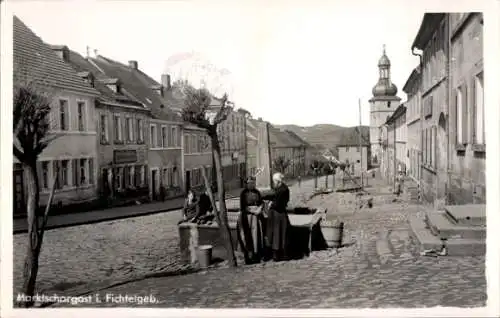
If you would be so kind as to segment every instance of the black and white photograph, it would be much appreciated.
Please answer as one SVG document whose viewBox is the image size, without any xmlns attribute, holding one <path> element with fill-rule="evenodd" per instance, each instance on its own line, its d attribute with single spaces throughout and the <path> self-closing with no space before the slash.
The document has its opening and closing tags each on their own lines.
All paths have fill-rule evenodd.
<svg viewBox="0 0 500 318">
<path fill-rule="evenodd" d="M 483 317 L 497 315 L 498 293 L 498 195 L 498 93 L 492 81 L 499 80 L 499 4 L 495 1 L 444 2 L 378 1 L 206 1 L 6 0 L 1 3 L 2 47 L 2 245 L 2 291 L 11 298 L 1 301 L 12 308 L 7 316 L 49 314 L 48 310 L 93 308 L 168 309 L 420 309 L 445 308 L 441 315 L 454 316 L 477 308 Z"/>
</svg>

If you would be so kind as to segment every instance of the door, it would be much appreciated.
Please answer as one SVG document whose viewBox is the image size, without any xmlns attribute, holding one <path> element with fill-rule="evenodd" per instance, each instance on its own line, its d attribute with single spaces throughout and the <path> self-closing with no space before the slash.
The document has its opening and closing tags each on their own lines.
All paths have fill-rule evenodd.
<svg viewBox="0 0 500 318">
<path fill-rule="evenodd" d="M 110 190 L 108 178 L 108 170 L 107 168 L 103 168 L 101 173 L 101 177 L 102 183 L 101 181 L 102 192 L 104 196 L 104 197 L 108 197 Z"/>
<path fill-rule="evenodd" d="M 13 195 L 14 196 L 13 203 L 13 211 L 15 215 L 26 215 L 24 196 L 23 172 L 23 170 L 15 170 L 13 173 L 13 190 L 14 188 Z"/>
<path fill-rule="evenodd" d="M 152 186 L 152 199 L 153 201 L 157 200 L 157 182 L 158 170 L 152 170 L 151 182 Z"/>
<path fill-rule="evenodd" d="M 187 170 L 185 173 L 185 186 L 186 194 L 191 188 L 191 171 Z"/>
</svg>

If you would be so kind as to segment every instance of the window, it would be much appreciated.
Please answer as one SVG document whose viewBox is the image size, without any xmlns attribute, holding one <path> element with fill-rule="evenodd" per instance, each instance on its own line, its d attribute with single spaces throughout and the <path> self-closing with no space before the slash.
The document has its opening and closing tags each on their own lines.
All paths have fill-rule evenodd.
<svg viewBox="0 0 500 318">
<path fill-rule="evenodd" d="M 155 148 L 157 145 L 157 134 L 156 125 L 151 125 L 150 128 L 150 142 L 151 148 Z"/>
<path fill-rule="evenodd" d="M 80 159 L 79 165 L 80 169 L 80 184 L 84 185 L 85 184 L 88 182 L 87 169 L 87 159 Z"/>
<path fill-rule="evenodd" d="M 67 160 L 62 160 L 61 163 L 61 172 L 60 170 L 61 178 L 61 183 L 63 187 L 68 186 L 69 184 L 68 175 L 68 171 L 69 161 Z"/>
<path fill-rule="evenodd" d="M 145 183 L 145 166 L 141 166 L 140 171 L 140 183 L 142 187 Z"/>
<path fill-rule="evenodd" d="M 130 187 L 136 186 L 135 185 L 135 168 L 134 166 L 130 166 L 129 168 L 128 183 Z"/>
<path fill-rule="evenodd" d="M 79 102 L 77 103 L 78 113 L 78 127 L 79 131 L 84 131 L 85 129 L 85 119 L 86 121 L 85 114 L 85 102 Z"/>
<path fill-rule="evenodd" d="M 133 134 L 133 123 L 132 118 L 126 118 L 125 125 L 126 126 L 125 129 L 127 133 L 127 141 L 132 142 L 134 137 Z"/>
<path fill-rule="evenodd" d="M 461 89 L 457 89 L 456 94 L 456 101 L 455 99 L 456 107 L 456 140 L 457 144 L 462 144 L 464 143 L 463 134 L 464 127 L 463 126 L 463 120 L 464 122 L 463 113 L 463 107 L 464 109 L 463 100 L 463 95 Z"/>
<path fill-rule="evenodd" d="M 48 189 L 49 187 L 49 170 L 48 172 L 49 166 L 49 162 L 45 161 L 44 160 L 41 164 L 41 174 L 42 176 L 41 181 L 41 185 L 43 189 Z"/>
<path fill-rule="evenodd" d="M 59 103 L 59 116 L 60 130 L 64 131 L 68 130 L 69 122 L 68 105 L 68 101 L 66 100 L 60 100 Z"/>
<path fill-rule="evenodd" d="M 172 147 L 177 147 L 177 139 L 176 128 L 175 126 L 171 126 L 170 129 L 169 142 L 169 146 Z"/>
<path fill-rule="evenodd" d="M 88 183 L 90 184 L 94 184 L 94 160 L 93 158 L 89 158 L 88 161 Z"/>
<path fill-rule="evenodd" d="M 144 133 L 143 120 L 141 119 L 137 119 L 137 132 L 138 142 L 144 142 Z"/>
<path fill-rule="evenodd" d="M 183 147 L 186 154 L 189 154 L 190 152 L 189 135 L 184 135 L 184 147 Z"/>
<path fill-rule="evenodd" d="M 121 190 L 123 187 L 123 177 L 122 179 L 123 173 L 123 168 L 118 168 L 116 169 L 115 178 L 115 186 L 117 190 Z"/>
<path fill-rule="evenodd" d="M 116 115 L 114 117 L 114 140 L 117 141 L 122 141 L 122 125 L 120 116 Z"/>
<path fill-rule="evenodd" d="M 100 130 L 101 138 L 101 143 L 107 143 L 109 140 L 108 133 L 107 116 L 105 115 L 101 115 L 100 118 L 100 122 L 101 132 Z"/>
<path fill-rule="evenodd" d="M 475 111 L 474 113 L 475 117 L 474 142 L 477 144 L 485 145 L 485 124 L 484 101 L 484 90 L 483 73 L 481 73 L 475 77 L 474 87 L 475 101 Z"/>
<path fill-rule="evenodd" d="M 161 145 L 163 148 L 167 148 L 168 147 L 168 143 L 167 128 L 166 126 L 162 126 L 161 129 L 161 133 L 162 141 Z"/>
</svg>

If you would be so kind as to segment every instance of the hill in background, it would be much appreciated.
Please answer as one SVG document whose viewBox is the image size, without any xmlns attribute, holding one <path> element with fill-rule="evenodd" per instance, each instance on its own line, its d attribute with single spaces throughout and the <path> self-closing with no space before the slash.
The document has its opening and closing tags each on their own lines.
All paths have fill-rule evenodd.
<svg viewBox="0 0 500 318">
<path fill-rule="evenodd" d="M 305 127 L 294 125 L 273 125 L 279 128 L 289 130 L 293 132 L 303 139 L 319 149 L 331 149 L 333 153 L 337 157 L 337 151 L 336 146 L 344 144 L 358 144 L 359 140 L 359 126 L 351 127 L 345 127 L 329 124 L 318 124 L 313 126 Z M 369 126 L 361 126 L 362 138 L 362 144 L 369 144 L 370 137 L 369 136 Z"/>
</svg>

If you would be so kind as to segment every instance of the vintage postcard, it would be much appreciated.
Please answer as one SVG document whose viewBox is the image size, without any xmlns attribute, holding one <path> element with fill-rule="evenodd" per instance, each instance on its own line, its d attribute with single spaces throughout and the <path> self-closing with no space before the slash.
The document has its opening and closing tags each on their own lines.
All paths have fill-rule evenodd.
<svg viewBox="0 0 500 318">
<path fill-rule="evenodd" d="M 499 3 L 495 1 L 344 1 L 61 1 L 2 1 L 1 6 L 1 87 L 2 317 L 44 316 L 86 316 L 104 314 L 122 316 L 332 316 L 498 316 L 498 160 L 498 93 L 500 44 Z"/>
</svg>

